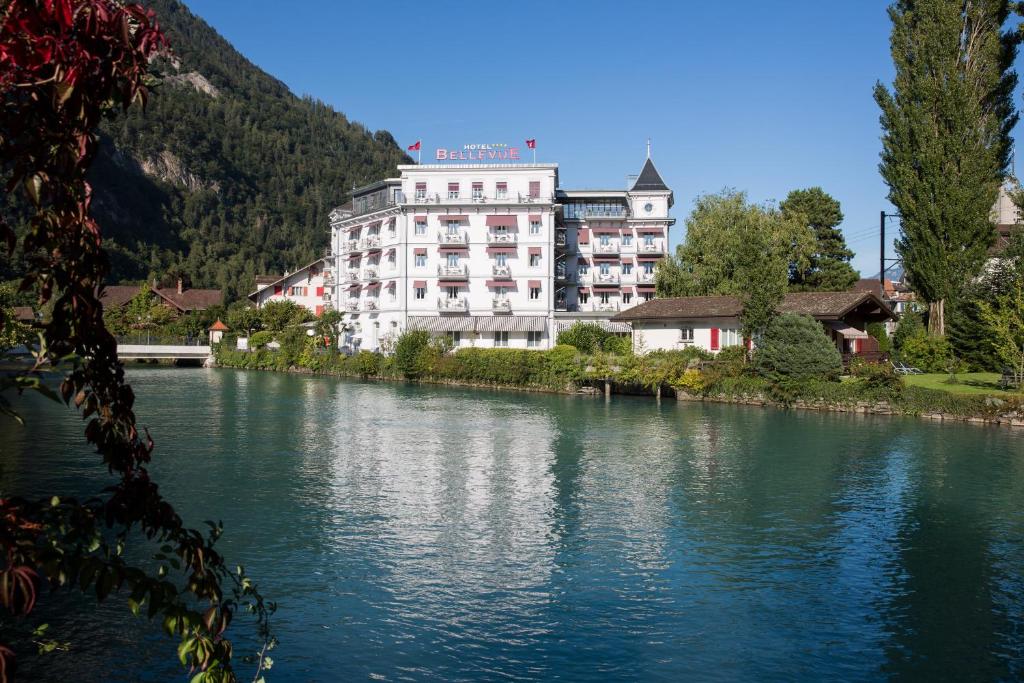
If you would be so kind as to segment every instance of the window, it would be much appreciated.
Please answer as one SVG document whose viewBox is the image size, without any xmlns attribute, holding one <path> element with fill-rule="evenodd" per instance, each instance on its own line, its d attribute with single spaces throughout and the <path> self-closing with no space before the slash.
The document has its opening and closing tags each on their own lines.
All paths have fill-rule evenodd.
<svg viewBox="0 0 1024 683">
<path fill-rule="evenodd" d="M 621 273 L 624 275 L 630 275 L 632 272 L 632 265 L 630 264 L 623 264 L 621 267 Z"/>
<path fill-rule="evenodd" d="M 541 254 L 531 254 L 529 258 L 530 258 L 529 264 L 531 267 L 535 267 L 540 266 L 541 258 Z"/>
<path fill-rule="evenodd" d="M 540 198 L 540 181 L 529 181 L 529 198 Z"/>
<path fill-rule="evenodd" d="M 424 300 L 426 297 L 426 287 L 416 287 L 415 290 L 415 299 L 420 300 Z"/>
<path fill-rule="evenodd" d="M 632 245 L 633 239 L 632 235 L 628 234 L 623 234 L 621 238 L 621 244 L 625 246 Z"/>
<path fill-rule="evenodd" d="M 396 232 L 396 222 L 393 218 L 390 222 L 389 220 L 388 229 L 388 231 L 391 236 L 394 236 Z"/>
<path fill-rule="evenodd" d="M 630 293 L 624 293 L 621 295 L 622 303 L 625 304 L 630 304 L 632 300 L 632 294 Z"/>
<path fill-rule="evenodd" d="M 446 289 L 446 295 L 448 299 L 458 299 L 459 290 L 458 286 L 447 286 Z"/>
<path fill-rule="evenodd" d="M 644 262 L 643 267 L 644 272 L 647 276 L 653 274 L 654 270 L 654 263 L 649 261 L 648 262 Z"/>
<path fill-rule="evenodd" d="M 397 299 L 397 287 L 389 287 L 387 291 L 388 291 L 388 297 L 390 302 L 395 302 Z"/>
<path fill-rule="evenodd" d="M 502 252 L 495 254 L 495 264 L 499 266 L 503 266 L 507 265 L 507 253 Z"/>
<path fill-rule="evenodd" d="M 507 198 L 507 182 L 496 182 L 496 199 L 503 199 Z"/>
<path fill-rule="evenodd" d="M 389 264 L 393 267 L 396 263 L 396 252 L 392 250 L 392 251 L 389 252 L 388 256 L 388 260 Z"/>
<path fill-rule="evenodd" d="M 472 197 L 475 201 L 483 198 L 483 182 L 472 182 Z"/>
<path fill-rule="evenodd" d="M 459 221 L 447 221 L 447 234 L 452 235 L 458 234 L 459 226 Z"/>
<path fill-rule="evenodd" d="M 426 267 L 426 254 L 415 254 L 415 267 L 421 268 Z"/>
<path fill-rule="evenodd" d="M 589 301 L 589 295 L 590 294 L 581 292 L 580 294 L 579 292 L 579 302 L 582 304 L 587 304 Z"/>
<path fill-rule="evenodd" d="M 495 226 L 493 229 L 495 236 L 506 236 L 508 233 L 508 226 Z"/>
<path fill-rule="evenodd" d="M 601 262 L 599 266 L 599 270 L 601 275 L 610 275 L 610 267 L 609 263 L 605 262 Z"/>
<path fill-rule="evenodd" d="M 447 332 L 446 337 L 449 343 L 454 347 L 458 347 L 461 342 L 461 332 L 457 331 L 452 332 Z"/>
<path fill-rule="evenodd" d="M 503 300 L 507 299 L 508 291 L 509 291 L 507 287 L 496 287 L 495 290 L 495 297 L 499 300 Z"/>
<path fill-rule="evenodd" d="M 653 300 L 655 294 L 651 293 L 645 293 L 644 292 L 643 297 L 644 302 L 647 302 Z"/>
<path fill-rule="evenodd" d="M 578 264 L 578 274 L 585 277 L 589 272 L 589 268 L 588 264 L 582 262 Z"/>
<path fill-rule="evenodd" d="M 289 296 L 306 296 L 306 292 L 307 288 L 300 286 L 294 286 L 289 289 Z"/>
<path fill-rule="evenodd" d="M 417 182 L 415 185 L 415 199 L 421 200 L 426 198 L 426 182 Z"/>
<path fill-rule="evenodd" d="M 542 331 L 529 331 L 527 334 L 527 347 L 540 347 Z"/>
<path fill-rule="evenodd" d="M 601 304 L 610 304 L 610 294 L 607 292 L 602 292 L 598 295 Z"/>
<path fill-rule="evenodd" d="M 680 331 L 680 342 L 686 344 L 690 344 L 694 342 L 694 329 L 689 327 L 683 327 Z"/>
<path fill-rule="evenodd" d="M 415 223 L 415 227 L 414 231 L 416 235 L 426 235 L 427 224 L 425 221 L 421 221 L 417 220 Z"/>
<path fill-rule="evenodd" d="M 654 236 L 651 234 L 645 234 L 643 240 L 644 238 L 644 246 L 654 246 Z"/>
<path fill-rule="evenodd" d="M 599 241 L 602 246 L 610 245 L 610 239 L 609 235 L 605 234 L 600 234 Z"/>
<path fill-rule="evenodd" d="M 539 287 L 531 287 L 529 290 L 529 298 L 532 300 L 539 300 L 540 296 L 541 288 Z"/>
<path fill-rule="evenodd" d="M 447 265 L 450 267 L 457 267 L 459 264 L 459 255 L 454 253 L 448 253 L 447 256 Z"/>
<path fill-rule="evenodd" d="M 494 347 L 508 347 L 509 341 L 509 333 L 506 331 L 495 331 L 494 334 Z"/>
<path fill-rule="evenodd" d="M 742 338 L 738 329 L 734 328 L 721 328 L 721 343 L 723 347 L 732 346 L 737 346 L 742 344 Z"/>
<path fill-rule="evenodd" d="M 459 196 L 459 183 L 448 183 L 448 195 L 447 195 L 449 199 L 457 199 Z"/>
<path fill-rule="evenodd" d="M 531 235 L 539 235 L 541 231 L 541 221 L 531 221 L 530 223 L 529 230 Z"/>
</svg>

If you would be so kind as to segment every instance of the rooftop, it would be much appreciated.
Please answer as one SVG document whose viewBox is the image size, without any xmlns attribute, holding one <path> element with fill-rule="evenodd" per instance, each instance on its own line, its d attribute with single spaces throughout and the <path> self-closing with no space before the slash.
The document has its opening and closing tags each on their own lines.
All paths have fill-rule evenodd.
<svg viewBox="0 0 1024 683">
<path fill-rule="evenodd" d="M 624 322 L 637 320 L 672 319 L 733 318 L 740 316 L 742 304 L 739 298 L 734 296 L 703 296 L 654 299 L 617 314 L 611 320 Z M 868 305 L 885 319 L 896 319 L 895 313 L 872 291 L 846 291 L 842 292 L 804 292 L 787 294 L 779 307 L 779 312 L 808 315 L 817 319 L 834 320 L 839 319 L 861 306 Z"/>
</svg>

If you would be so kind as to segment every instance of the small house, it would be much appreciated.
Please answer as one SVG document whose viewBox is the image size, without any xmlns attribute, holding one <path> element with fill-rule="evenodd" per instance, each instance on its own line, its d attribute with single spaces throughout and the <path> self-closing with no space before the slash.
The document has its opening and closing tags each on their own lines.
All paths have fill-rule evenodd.
<svg viewBox="0 0 1024 683">
<path fill-rule="evenodd" d="M 255 282 L 256 288 L 247 298 L 259 308 L 271 301 L 290 301 L 306 308 L 316 315 L 321 315 L 331 298 L 331 282 L 325 271 L 325 259 L 319 259 L 295 271 L 279 276 L 258 275 Z"/>
<path fill-rule="evenodd" d="M 703 296 L 655 299 L 617 314 L 611 321 L 632 323 L 634 351 L 676 350 L 694 346 L 715 353 L 728 346 L 750 344 L 742 335 L 739 317 L 742 310 L 740 298 L 733 296 Z M 842 354 L 877 355 L 877 344 L 865 331 L 869 323 L 896 320 L 896 315 L 876 293 L 868 291 L 848 291 L 844 292 L 807 292 L 786 294 L 778 312 L 808 315 L 820 321 L 826 334 L 832 339 Z"/>
</svg>

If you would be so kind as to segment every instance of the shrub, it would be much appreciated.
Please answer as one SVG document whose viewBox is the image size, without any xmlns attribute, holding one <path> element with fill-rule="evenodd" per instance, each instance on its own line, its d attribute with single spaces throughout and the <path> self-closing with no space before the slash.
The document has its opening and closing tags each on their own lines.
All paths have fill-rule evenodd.
<svg viewBox="0 0 1024 683">
<path fill-rule="evenodd" d="M 923 332 L 903 340 L 899 352 L 899 357 L 902 362 L 910 366 L 919 368 L 926 372 L 943 372 L 948 369 L 952 360 L 951 348 L 946 338 L 934 336 Z"/>
<path fill-rule="evenodd" d="M 632 340 L 630 336 L 622 336 L 608 333 L 602 343 L 602 349 L 610 354 L 624 356 L 632 354 Z"/>
<path fill-rule="evenodd" d="M 897 352 L 901 350 L 905 341 L 910 338 L 925 335 L 926 331 L 920 314 L 912 310 L 907 310 L 902 316 L 900 321 L 897 326 L 892 338 L 892 346 Z"/>
<path fill-rule="evenodd" d="M 365 378 L 379 374 L 381 367 L 381 357 L 379 354 L 367 351 L 361 351 L 350 359 L 348 363 L 354 372 Z"/>
<path fill-rule="evenodd" d="M 892 342 L 889 337 L 884 323 L 875 322 L 867 324 L 866 332 L 872 337 L 878 341 L 878 345 L 880 353 L 889 353 L 892 349 Z"/>
<path fill-rule="evenodd" d="M 557 336 L 557 345 L 571 345 L 583 353 L 590 354 L 600 350 L 605 337 L 608 333 L 597 324 L 577 322 Z"/>
<path fill-rule="evenodd" d="M 769 325 L 761 339 L 754 357 L 756 370 L 764 376 L 779 381 L 794 379 L 799 380 L 813 378 L 837 379 L 842 369 L 841 357 L 837 348 L 825 334 L 820 323 L 810 317 L 793 314 L 783 314 L 776 317 Z"/>
<path fill-rule="evenodd" d="M 685 370 L 673 383 L 674 387 L 691 394 L 698 394 L 704 392 L 708 385 L 707 379 L 702 372 L 693 368 Z"/>
<path fill-rule="evenodd" d="M 860 384 L 868 389 L 879 390 L 894 396 L 901 394 L 904 388 L 904 383 L 901 377 L 896 373 L 891 365 L 887 363 L 870 363 L 861 358 L 855 356 L 850 363 L 849 371 L 851 376 L 857 378 Z"/>
<path fill-rule="evenodd" d="M 263 348 L 274 339 L 274 333 L 269 331 L 260 331 L 252 334 L 249 338 L 249 348 L 255 350 Z"/>
<path fill-rule="evenodd" d="M 737 377 L 741 375 L 746 368 L 747 362 L 747 356 L 745 347 L 741 346 L 729 346 L 722 349 L 715 358 L 715 368 L 722 376 L 733 377 Z"/>
<path fill-rule="evenodd" d="M 420 377 L 424 370 L 422 354 L 425 350 L 429 349 L 431 340 L 428 332 L 421 330 L 406 330 L 399 337 L 395 345 L 394 364 L 397 371 L 405 378 L 412 379 Z"/>
</svg>

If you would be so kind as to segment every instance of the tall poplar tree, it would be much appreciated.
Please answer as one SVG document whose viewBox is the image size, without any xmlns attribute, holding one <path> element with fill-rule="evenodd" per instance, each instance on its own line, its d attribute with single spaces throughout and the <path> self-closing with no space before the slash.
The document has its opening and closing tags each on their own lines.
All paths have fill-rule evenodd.
<svg viewBox="0 0 1024 683">
<path fill-rule="evenodd" d="M 1011 98 L 1018 79 L 1012 68 L 1019 41 L 1017 30 L 1003 31 L 1014 4 L 1006 0 L 898 0 L 888 10 L 892 22 L 891 51 L 896 69 L 892 92 L 879 82 L 873 94 L 882 111 L 883 147 L 880 171 L 889 188 L 889 199 L 902 215 L 902 236 L 895 244 L 912 287 L 929 306 L 929 332 L 944 335 L 944 303 L 980 271 L 995 237 L 990 212 L 1008 167 L 1011 131 L 1018 118 Z"/>
</svg>

